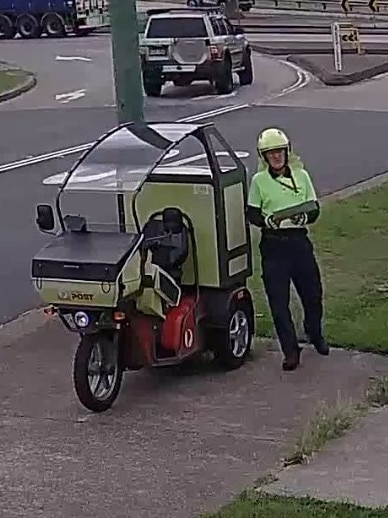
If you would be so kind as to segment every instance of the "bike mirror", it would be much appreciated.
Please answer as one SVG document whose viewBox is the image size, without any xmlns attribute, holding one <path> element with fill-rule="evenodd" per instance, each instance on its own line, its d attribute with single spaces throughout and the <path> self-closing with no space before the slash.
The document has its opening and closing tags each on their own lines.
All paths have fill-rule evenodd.
<svg viewBox="0 0 388 518">
<path fill-rule="evenodd" d="M 41 231 L 50 231 L 54 229 L 55 223 L 53 210 L 51 206 L 47 204 L 42 204 L 37 206 L 37 217 L 36 222 L 38 226 Z"/>
</svg>

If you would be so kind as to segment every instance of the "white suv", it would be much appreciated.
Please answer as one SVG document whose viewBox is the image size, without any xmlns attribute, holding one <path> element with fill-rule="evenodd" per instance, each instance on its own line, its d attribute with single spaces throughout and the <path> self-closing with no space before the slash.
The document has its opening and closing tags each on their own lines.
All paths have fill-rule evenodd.
<svg viewBox="0 0 388 518">
<path fill-rule="evenodd" d="M 144 88 L 147 95 L 156 97 L 160 96 L 163 84 L 170 80 L 177 86 L 183 86 L 188 85 L 197 80 L 206 80 L 215 85 L 218 94 L 225 94 L 233 92 L 233 73 L 237 72 L 241 85 L 250 85 L 253 81 L 253 70 L 251 58 L 251 49 L 243 30 L 239 27 L 234 27 L 225 16 L 214 9 L 199 8 L 174 8 L 148 10 L 149 17 L 140 46 L 142 71 Z"/>
</svg>

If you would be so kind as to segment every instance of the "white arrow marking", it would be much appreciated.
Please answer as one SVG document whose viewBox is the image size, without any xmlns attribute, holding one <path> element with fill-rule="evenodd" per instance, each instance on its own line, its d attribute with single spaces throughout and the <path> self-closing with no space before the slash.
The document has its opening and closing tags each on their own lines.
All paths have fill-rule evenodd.
<svg viewBox="0 0 388 518">
<path fill-rule="evenodd" d="M 58 94 L 55 95 L 55 99 L 60 102 L 63 103 L 67 103 L 71 101 L 76 100 L 84 96 L 85 96 L 86 91 L 87 90 L 84 89 L 80 90 L 68 93 Z"/>
<path fill-rule="evenodd" d="M 79 56 L 56 56 L 55 60 L 58 61 L 77 61 L 90 62 L 91 60 L 90 58 Z"/>
<path fill-rule="evenodd" d="M 75 177 L 71 181 L 75 183 L 83 183 L 95 181 L 117 175 L 115 170 L 110 172 L 93 174 L 89 175 L 84 175 Z M 167 163 L 163 167 L 176 167 L 193 163 L 203 158 L 206 158 L 206 154 L 199 154 L 179 160 Z M 45 185 L 61 185 L 67 176 L 67 172 L 63 172 L 46 178 L 41 182 Z M 249 157 L 249 153 L 245 151 L 235 151 L 236 155 L 241 159 Z M 171 150 L 169 155 L 164 158 L 171 158 L 180 152 L 177 150 Z M 230 154 L 226 151 L 219 151 L 215 153 L 218 156 L 227 156 Z"/>
</svg>

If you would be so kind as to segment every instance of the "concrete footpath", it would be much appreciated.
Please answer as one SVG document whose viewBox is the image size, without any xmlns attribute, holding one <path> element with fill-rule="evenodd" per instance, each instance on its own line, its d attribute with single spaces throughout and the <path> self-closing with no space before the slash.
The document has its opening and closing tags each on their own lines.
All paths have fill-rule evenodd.
<svg viewBox="0 0 388 518">
<path fill-rule="evenodd" d="M 348 501 L 366 507 L 388 507 L 388 408 L 384 407 L 373 411 L 367 417 L 362 419 L 355 428 L 343 437 L 332 441 L 307 466 L 303 465 L 288 468 L 281 472 L 277 481 L 263 488 L 261 491 L 289 496 L 310 497 L 326 500 Z"/>
<path fill-rule="evenodd" d="M 294 443 L 304 423 L 316 413 L 318 401 L 335 402 L 340 394 L 342 399 L 358 400 L 363 397 L 371 376 L 388 372 L 388 359 L 372 355 L 336 350 L 328 357 L 320 357 L 310 346 L 303 351 L 301 367 L 293 373 L 281 372 L 281 358 L 277 346 L 256 350 L 251 360 L 240 370 L 227 373 L 214 371 L 209 365 L 176 372 L 166 369 L 150 372 L 146 370 L 127 374 L 118 400 L 110 412 L 95 416 L 79 406 L 72 389 L 71 368 L 77 337 L 64 329 L 56 320 L 45 323 L 40 312 L 34 312 L 0 329 L 0 391 L 1 395 L 0 490 L 0 515 L 5 517 L 64 518 L 129 518 L 194 518 L 202 511 L 213 511 L 275 468 Z"/>
</svg>

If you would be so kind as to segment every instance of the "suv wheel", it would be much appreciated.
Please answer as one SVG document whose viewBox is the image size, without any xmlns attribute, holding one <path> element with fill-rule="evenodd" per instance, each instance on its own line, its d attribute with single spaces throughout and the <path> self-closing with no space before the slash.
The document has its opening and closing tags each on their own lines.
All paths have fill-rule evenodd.
<svg viewBox="0 0 388 518">
<path fill-rule="evenodd" d="M 238 72 L 240 84 L 241 86 L 250 85 L 252 84 L 253 80 L 253 71 L 252 60 L 250 51 L 248 51 L 244 53 L 243 62 L 244 70 Z"/>
<path fill-rule="evenodd" d="M 216 79 L 215 84 L 216 82 L 216 90 L 218 94 L 228 94 L 232 92 L 234 87 L 233 83 L 233 79 L 232 68 L 230 59 L 225 59 L 222 69 L 219 75 Z"/>
<path fill-rule="evenodd" d="M 143 73 L 143 84 L 146 95 L 152 97 L 160 97 L 162 88 L 162 82 L 160 78 L 158 76 L 146 74 Z"/>
</svg>

